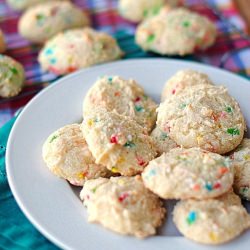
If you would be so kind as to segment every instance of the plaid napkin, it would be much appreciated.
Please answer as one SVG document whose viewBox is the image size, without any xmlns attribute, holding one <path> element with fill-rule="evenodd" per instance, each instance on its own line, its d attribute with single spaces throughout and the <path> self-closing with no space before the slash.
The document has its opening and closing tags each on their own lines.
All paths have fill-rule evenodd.
<svg viewBox="0 0 250 250">
<path fill-rule="evenodd" d="M 8 45 L 7 54 L 18 60 L 24 65 L 26 72 L 26 84 L 24 89 L 17 97 L 6 99 L 0 99 L 0 127 L 8 120 L 11 120 L 0 129 L 0 230 L 0 249 L 56 249 L 56 247 L 43 237 L 24 216 L 17 205 L 12 195 L 8 185 L 5 169 L 5 152 L 8 136 L 15 119 L 11 119 L 19 108 L 25 105 L 36 93 L 59 78 L 51 73 L 46 73 L 42 72 L 36 60 L 39 47 L 30 44 L 18 35 L 17 30 L 17 22 L 20 14 L 9 9 L 4 0 L 0 0 L 0 28 L 4 31 Z M 250 40 L 245 33 L 246 27 L 231 0 L 210 0 L 206 1 L 196 0 L 187 0 L 186 3 L 194 10 L 207 16 L 215 22 L 218 28 L 219 34 L 215 45 L 207 51 L 198 53 L 192 56 L 180 57 L 174 58 L 199 61 L 210 64 L 230 70 L 240 74 L 246 77 L 250 76 L 250 48 Z M 113 0 L 75 0 L 74 2 L 79 6 L 87 10 L 91 18 L 95 28 L 109 33 L 116 37 L 120 45 L 126 54 L 124 59 L 143 57 L 159 57 L 159 55 L 143 52 L 134 42 L 134 35 L 135 25 L 128 22 L 121 18 L 117 13 L 116 9 L 117 1 Z"/>
</svg>

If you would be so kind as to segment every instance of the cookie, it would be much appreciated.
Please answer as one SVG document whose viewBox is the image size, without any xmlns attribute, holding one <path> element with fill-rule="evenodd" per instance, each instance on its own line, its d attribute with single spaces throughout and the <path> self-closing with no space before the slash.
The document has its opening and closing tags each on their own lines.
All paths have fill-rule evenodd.
<svg viewBox="0 0 250 250">
<path fill-rule="evenodd" d="M 28 40 L 34 43 L 43 43 L 58 33 L 65 30 L 75 28 L 87 26 L 89 24 L 89 20 L 87 16 L 77 7 L 71 3 L 67 1 L 51 1 L 53 2 L 48 2 L 34 6 L 28 9 L 21 17 L 18 24 L 18 30 L 21 35 Z"/>
<path fill-rule="evenodd" d="M 238 104 L 228 93 L 227 89 L 222 86 L 203 86 L 203 88 L 201 88 L 194 86 L 185 91 L 181 95 L 176 95 L 168 99 L 161 103 L 158 109 L 157 125 L 165 132 L 169 133 L 169 135 L 177 144 L 186 148 L 195 147 L 200 147 L 206 150 L 222 154 L 229 152 L 239 145 L 243 137 L 246 126 L 244 118 Z"/>
<path fill-rule="evenodd" d="M 146 187 L 162 198 L 167 199 L 187 199 L 191 198 L 200 199 L 205 199 L 219 196 L 226 192 L 232 187 L 234 175 L 229 159 L 214 153 L 209 152 L 198 148 L 182 149 L 184 148 L 175 148 L 166 153 L 164 153 L 159 157 L 149 162 L 148 166 L 144 170 L 142 174 L 143 181 Z"/>
<path fill-rule="evenodd" d="M 169 98 L 173 95 L 177 95 L 181 93 L 182 93 L 182 91 L 191 86 L 202 85 L 213 85 L 212 81 L 209 79 L 208 75 L 205 74 L 194 70 L 188 69 L 184 70 L 179 71 L 174 75 L 166 82 L 161 95 L 161 100 L 164 101 L 165 99 Z"/>
<path fill-rule="evenodd" d="M 214 200 L 210 199 L 201 201 L 193 200 L 182 201 L 177 204 L 174 209 L 173 215 L 173 219 L 176 226 L 181 233 L 186 237 L 197 242 L 207 244 L 221 244 L 229 241 L 240 235 L 242 232 L 250 227 L 250 217 L 247 212 L 245 208 L 241 205 L 237 204 L 229 204 L 228 202 L 224 202 L 220 200 Z"/>
<path fill-rule="evenodd" d="M 221 201 L 227 205 L 238 205 L 238 206 L 242 205 L 240 197 L 234 193 L 233 189 L 230 190 L 226 193 L 218 197 L 216 197 L 216 201 L 217 200 Z"/>
<path fill-rule="evenodd" d="M 25 77 L 25 74 L 23 66 L 18 62 L 12 58 L 7 56 L 1 55 L 0 56 L 0 96 L 5 98 L 10 97 L 17 96 L 22 89 Z"/>
<path fill-rule="evenodd" d="M 83 199 L 88 212 L 88 221 L 99 223 L 106 228 L 123 235 L 132 235 L 140 238 L 144 238 L 148 236 L 156 234 L 156 228 L 162 224 L 166 211 L 158 197 L 145 188 L 140 176 L 136 176 L 134 177 L 112 177 L 109 179 L 101 178 L 94 180 L 90 180 L 86 182 L 80 194 L 81 199 Z"/>
<path fill-rule="evenodd" d="M 153 16 L 159 13 L 160 9 L 166 4 L 173 7 L 181 4 L 183 2 L 180 0 L 149 0 L 151 1 L 145 0 L 135 0 L 137 1 L 131 0 L 119 0 L 118 3 L 118 10 L 121 16 L 122 16 L 126 19 L 133 22 L 139 22 L 146 18 Z"/>
<path fill-rule="evenodd" d="M 82 125 L 82 129 L 90 150 L 95 158 L 96 159 L 96 163 L 104 165 L 114 173 L 120 173 L 121 175 L 130 176 L 140 174 L 149 161 L 153 159 L 157 154 L 154 143 L 151 137 L 147 135 L 145 130 L 135 121 L 127 117 L 120 115 L 115 112 L 108 112 L 104 109 L 100 108 L 93 111 L 92 113 L 85 117 Z"/>
<path fill-rule="evenodd" d="M 79 69 L 89 67 L 89 66 L 115 60 L 120 58 L 123 54 L 116 41 L 116 40 L 107 34 L 102 32 L 98 32 L 92 29 L 88 28 L 80 29 L 69 30 L 59 34 L 54 37 L 47 42 L 44 47 L 39 54 L 38 60 L 42 68 L 46 71 L 50 71 L 58 75 L 61 75 L 69 73 Z"/>
<path fill-rule="evenodd" d="M 151 136 L 154 139 L 158 154 L 160 154 L 160 155 L 165 152 L 166 153 L 172 149 L 178 147 L 178 146 L 168 135 L 168 134 L 157 127 L 152 131 Z"/>
<path fill-rule="evenodd" d="M 235 175 L 234 184 L 234 188 L 235 192 L 241 196 L 241 198 L 245 199 L 246 200 L 250 200 L 250 139 L 247 138 L 246 137 L 231 155 L 230 157 L 232 160 L 234 164 Z"/>
<path fill-rule="evenodd" d="M 0 53 L 3 53 L 6 49 L 6 45 L 4 35 L 1 29 L 0 31 Z"/>
<path fill-rule="evenodd" d="M 81 130 L 79 124 L 70 124 L 72 125 L 67 125 L 59 129 L 50 135 L 45 142 L 43 146 L 43 157 L 44 161 L 51 172 L 57 176 L 67 180 L 72 184 L 78 186 L 82 186 L 86 180 L 93 179 L 100 177 L 107 177 L 111 176 L 111 172 L 104 166 L 95 163 L 95 160 L 88 148 L 88 147 Z"/>
<path fill-rule="evenodd" d="M 153 52 L 164 55 L 184 55 L 191 54 L 198 49 L 203 50 L 214 44 L 216 36 L 216 27 L 209 19 L 196 13 L 183 8 L 169 9 L 163 8 L 158 15 L 145 20 L 137 27 L 136 34 L 136 43 L 144 50 Z"/>
<path fill-rule="evenodd" d="M 90 89 L 86 95 L 83 104 L 83 115 L 85 116 L 92 112 L 94 108 L 99 107 L 105 108 L 108 111 L 115 111 L 120 114 L 129 117 L 133 119 L 150 132 L 156 121 L 156 110 L 157 106 L 155 102 L 149 97 L 145 93 L 142 87 L 135 81 L 131 79 L 130 80 L 126 80 L 118 76 L 109 77 L 105 76 L 96 81 Z"/>
<path fill-rule="evenodd" d="M 37 4 L 47 2 L 58 1 L 60 0 L 7 0 L 8 5 L 12 8 L 16 10 L 24 10 L 32 6 Z"/>
</svg>

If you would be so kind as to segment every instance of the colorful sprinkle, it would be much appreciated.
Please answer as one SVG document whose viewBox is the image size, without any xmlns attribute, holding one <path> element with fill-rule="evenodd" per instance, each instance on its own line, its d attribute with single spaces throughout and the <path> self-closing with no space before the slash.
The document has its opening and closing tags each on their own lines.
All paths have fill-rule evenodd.
<svg viewBox="0 0 250 250">
<path fill-rule="evenodd" d="M 176 90 L 174 88 L 172 91 L 173 96 L 176 92 Z"/>
<path fill-rule="evenodd" d="M 228 128 L 227 131 L 228 134 L 233 135 L 240 135 L 240 133 L 239 129 L 235 128 Z"/>
<path fill-rule="evenodd" d="M 227 113 L 233 113 L 233 108 L 231 106 L 227 106 L 225 110 Z"/>
<path fill-rule="evenodd" d="M 188 216 L 186 220 L 189 225 L 191 225 L 196 221 L 197 217 L 197 213 L 195 211 L 191 211 L 188 215 Z"/>
<path fill-rule="evenodd" d="M 137 161 L 138 165 L 143 166 L 147 163 L 141 158 L 142 157 L 137 156 Z"/>
<path fill-rule="evenodd" d="M 118 136 L 116 135 L 112 135 L 110 139 L 110 143 L 114 144 L 118 144 Z"/>
<path fill-rule="evenodd" d="M 111 172 L 115 173 L 119 173 L 118 169 L 116 167 L 112 167 L 111 170 Z"/>
<path fill-rule="evenodd" d="M 163 141 L 168 138 L 168 134 L 164 132 L 161 132 L 160 139 L 161 140 Z"/>
<path fill-rule="evenodd" d="M 219 183 L 215 183 L 213 186 L 214 189 L 218 189 L 221 188 L 221 184 Z"/>
<path fill-rule="evenodd" d="M 10 70 L 14 75 L 18 75 L 18 70 L 17 69 L 13 67 L 14 68 L 10 68 Z"/>
<path fill-rule="evenodd" d="M 207 183 L 205 186 L 205 187 L 208 191 L 212 191 L 213 190 L 213 186 L 212 185 Z"/>
<path fill-rule="evenodd" d="M 138 112 L 144 112 L 145 111 L 143 107 L 138 105 L 135 105 L 135 110 Z"/>
<path fill-rule="evenodd" d="M 51 48 L 47 48 L 44 53 L 46 54 L 44 55 L 52 55 L 53 54 L 53 50 Z"/>
<path fill-rule="evenodd" d="M 195 184 L 193 187 L 193 190 L 198 191 L 200 190 L 200 185 L 199 184 Z"/>
<path fill-rule="evenodd" d="M 214 232 L 210 232 L 209 235 L 210 239 L 213 241 L 217 241 L 218 239 L 217 233 L 216 235 Z"/>
<path fill-rule="evenodd" d="M 142 100 L 140 99 L 142 98 L 138 97 L 134 100 L 134 102 L 138 102 Z"/>
<path fill-rule="evenodd" d="M 53 135 L 49 142 L 50 143 L 51 143 L 60 136 L 56 135 Z"/>
<path fill-rule="evenodd" d="M 110 85 L 111 84 L 113 80 L 113 77 L 108 77 L 108 81 Z"/>
<path fill-rule="evenodd" d="M 82 179 L 87 176 L 87 172 L 83 172 L 78 174 L 78 178 Z"/>
<path fill-rule="evenodd" d="M 154 41 L 155 37 L 155 35 L 154 34 L 150 34 L 147 39 L 147 42 L 150 43 Z"/>
<path fill-rule="evenodd" d="M 90 128 L 93 124 L 93 121 L 94 120 L 90 119 L 87 121 L 87 124 Z"/>
<path fill-rule="evenodd" d="M 120 92 L 116 92 L 113 94 L 117 97 L 119 97 L 121 95 Z"/>
<path fill-rule="evenodd" d="M 54 58 L 52 58 L 49 60 L 51 64 L 54 64 L 58 61 Z"/>
<path fill-rule="evenodd" d="M 187 106 L 187 104 L 183 103 L 179 106 L 181 110 L 182 109 L 185 109 Z"/>
<path fill-rule="evenodd" d="M 190 22 L 189 21 L 185 21 L 181 24 L 183 24 L 183 27 L 189 27 L 190 26 Z"/>
<path fill-rule="evenodd" d="M 148 174 L 148 176 L 155 176 L 156 174 L 156 170 L 155 169 L 151 169 Z"/>
<path fill-rule="evenodd" d="M 94 188 L 90 190 L 93 191 L 91 192 L 95 193 L 97 189 L 97 187 Z"/>
<path fill-rule="evenodd" d="M 250 160 L 250 155 L 248 154 L 243 156 L 244 160 Z"/>
<path fill-rule="evenodd" d="M 228 172 L 229 171 L 227 167 L 222 167 L 219 169 L 219 173 L 223 175 L 224 174 Z"/>
<path fill-rule="evenodd" d="M 136 146 L 135 145 L 132 141 L 127 141 L 124 145 L 124 147 L 128 148 L 132 148 Z"/>
<path fill-rule="evenodd" d="M 119 202 L 122 202 L 129 196 L 128 193 L 124 193 L 118 197 Z"/>
<path fill-rule="evenodd" d="M 249 187 L 245 186 L 246 187 L 240 187 L 239 192 L 240 195 L 244 197 L 249 199 L 247 194 L 249 191 Z"/>
</svg>

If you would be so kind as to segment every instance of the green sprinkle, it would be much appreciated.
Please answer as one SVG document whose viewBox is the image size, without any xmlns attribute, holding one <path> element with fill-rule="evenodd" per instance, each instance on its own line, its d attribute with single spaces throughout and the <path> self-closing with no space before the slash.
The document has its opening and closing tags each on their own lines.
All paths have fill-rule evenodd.
<svg viewBox="0 0 250 250">
<path fill-rule="evenodd" d="M 154 41 L 155 37 L 155 35 L 154 34 L 150 34 L 147 39 L 147 42 L 150 43 Z"/>
<path fill-rule="evenodd" d="M 181 109 L 185 109 L 187 105 L 187 104 L 184 103 L 179 106 L 180 108 Z"/>
<path fill-rule="evenodd" d="M 14 75 L 18 75 L 18 70 L 17 69 L 13 67 L 14 68 L 10 68 L 10 70 Z"/>
<path fill-rule="evenodd" d="M 152 9 L 152 14 L 155 15 L 156 15 L 160 12 L 161 6 L 156 6 L 156 7 Z"/>
<path fill-rule="evenodd" d="M 60 136 L 56 135 L 53 135 L 49 142 L 50 143 L 51 143 Z"/>
<path fill-rule="evenodd" d="M 138 112 L 144 112 L 145 111 L 143 107 L 141 106 L 139 106 L 135 105 L 135 110 Z"/>
<path fill-rule="evenodd" d="M 91 192 L 95 193 L 97 189 L 97 187 L 94 188 L 90 190 L 93 191 Z"/>
<path fill-rule="evenodd" d="M 143 95 L 144 100 L 148 100 L 148 96 L 147 95 Z"/>
<path fill-rule="evenodd" d="M 146 17 L 148 16 L 148 10 L 146 8 L 143 12 L 143 16 Z"/>
<path fill-rule="evenodd" d="M 225 110 L 227 113 L 232 113 L 233 112 L 233 108 L 231 106 L 227 106 Z"/>
<path fill-rule="evenodd" d="M 239 129 L 235 128 L 228 128 L 227 131 L 228 134 L 233 135 L 240 135 L 240 133 Z"/>
<path fill-rule="evenodd" d="M 164 139 L 168 138 L 168 134 L 164 132 L 161 132 L 160 139 L 162 140 L 166 140 Z"/>
<path fill-rule="evenodd" d="M 245 187 L 247 186 L 243 187 L 240 187 L 239 192 L 239 193 L 243 198 L 248 199 L 250 199 L 248 197 L 249 187 Z"/>
<path fill-rule="evenodd" d="M 183 23 L 183 27 L 189 27 L 190 26 L 190 22 L 188 21 L 184 21 Z"/>
<path fill-rule="evenodd" d="M 197 217 L 197 213 L 195 211 L 191 211 L 188 215 L 188 216 L 186 220 L 189 225 L 191 225 L 196 221 Z"/>
<path fill-rule="evenodd" d="M 132 148 L 136 146 L 135 145 L 133 142 L 129 141 L 127 141 L 124 145 L 124 147 L 128 148 Z"/>
</svg>

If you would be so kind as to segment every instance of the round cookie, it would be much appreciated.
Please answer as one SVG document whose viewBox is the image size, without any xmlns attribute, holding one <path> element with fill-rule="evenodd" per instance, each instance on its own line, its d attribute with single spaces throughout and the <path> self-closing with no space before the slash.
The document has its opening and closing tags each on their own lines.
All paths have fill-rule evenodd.
<svg viewBox="0 0 250 250">
<path fill-rule="evenodd" d="M 3 53 L 6 49 L 6 45 L 3 32 L 2 31 L 1 29 L 0 31 L 0 53 Z"/>
<path fill-rule="evenodd" d="M 95 110 L 85 118 L 82 125 L 82 129 L 90 150 L 95 158 L 97 163 L 102 164 L 115 173 L 119 173 L 126 176 L 131 176 L 142 172 L 147 163 L 157 155 L 156 149 L 153 141 L 151 137 L 147 135 L 145 130 L 135 121 L 124 116 L 120 115 L 115 112 L 108 112 L 104 109 L 100 108 Z"/>
<path fill-rule="evenodd" d="M 198 148 L 182 149 L 184 148 L 175 148 L 155 159 L 149 162 L 148 166 L 144 170 L 142 174 L 143 181 L 146 187 L 162 198 L 167 199 L 190 199 L 188 198 L 203 199 L 217 197 L 228 191 L 232 187 L 234 175 L 229 159 L 214 153 L 209 152 Z"/>
<path fill-rule="evenodd" d="M 229 241 L 233 239 L 242 233 L 242 232 L 250 227 L 250 217 L 247 212 L 245 208 L 241 205 L 235 204 L 231 204 L 218 200 L 214 200 L 207 200 L 199 201 L 194 200 L 180 201 L 175 207 L 173 213 L 173 219 L 176 226 L 181 233 L 186 237 L 190 239 L 201 243 L 208 244 L 221 244 Z"/>
<path fill-rule="evenodd" d="M 179 71 L 174 75 L 166 82 L 161 95 L 161 100 L 164 101 L 165 99 L 169 98 L 173 95 L 177 95 L 181 93 L 182 93 L 182 91 L 191 86 L 202 85 L 213 85 L 212 81 L 209 79 L 208 75 L 205 74 L 194 70 L 188 69 L 184 70 Z"/>
<path fill-rule="evenodd" d="M 56 1 L 60 1 L 58 0 L 7 0 L 8 5 L 12 8 L 16 10 L 24 10 L 34 5 L 41 3 L 45 3 L 46 1 L 49 2 Z"/>
<path fill-rule="evenodd" d="M 157 106 L 155 102 L 149 97 L 145 93 L 142 87 L 135 81 L 131 79 L 129 80 L 125 80 L 118 76 L 109 77 L 105 76 L 96 81 L 96 82 L 89 90 L 85 97 L 83 104 L 83 115 L 84 117 L 90 113 L 92 113 L 94 108 L 100 107 L 104 108 L 108 111 L 114 111 L 121 115 L 127 116 L 139 123 L 139 124 L 150 132 L 155 124 L 156 118 L 156 110 Z"/>
<path fill-rule="evenodd" d="M 224 194 L 218 197 L 216 197 L 216 201 L 217 200 L 221 201 L 227 205 L 238 205 L 238 206 L 242 205 L 240 197 L 234 193 L 233 189 L 231 189 L 231 190 Z"/>
<path fill-rule="evenodd" d="M 96 222 L 111 230 L 124 235 L 132 235 L 140 238 L 144 238 L 148 236 L 156 234 L 156 228 L 162 224 L 166 211 L 158 197 L 145 188 L 140 176 L 133 177 L 112 177 L 109 179 L 101 178 L 94 180 L 90 180 L 86 182 L 80 194 L 81 199 L 83 199 L 88 212 L 88 222 Z"/>
<path fill-rule="evenodd" d="M 123 54 L 116 41 L 116 40 L 107 34 L 102 32 L 98 32 L 92 29 L 88 28 L 80 29 L 69 30 L 59 34 L 54 37 L 46 43 L 44 47 L 39 54 L 38 60 L 43 70 L 50 71 L 56 74 L 61 75 L 69 73 L 79 69 L 88 67 L 92 65 L 115 60 L 120 58 Z"/>
<path fill-rule="evenodd" d="M 163 8 L 159 15 L 153 17 L 145 20 L 137 27 L 136 34 L 136 42 L 144 51 L 152 51 L 164 55 L 181 55 L 192 54 L 197 49 L 205 49 L 211 46 L 215 42 L 216 34 L 216 27 L 210 20 L 205 17 L 183 8 L 170 9 L 168 8 Z"/>
<path fill-rule="evenodd" d="M 30 41 L 34 43 L 43 43 L 58 33 L 65 30 L 75 28 L 87 26 L 89 24 L 89 20 L 87 16 L 78 7 L 67 1 L 53 1 L 37 5 L 30 8 L 23 14 L 19 21 L 18 26 L 19 33 L 24 37 Z"/>
<path fill-rule="evenodd" d="M 79 124 L 72 124 L 63 127 L 59 129 L 50 135 L 45 142 L 43 146 L 43 158 L 50 171 L 56 175 L 67 180 L 72 184 L 78 186 L 82 186 L 86 180 L 93 179 L 100 177 L 107 177 L 111 176 L 111 172 L 104 166 L 95 163 L 95 160 L 88 148 L 87 144 L 84 138 Z"/>
<path fill-rule="evenodd" d="M 118 3 L 118 10 L 121 16 L 133 22 L 139 22 L 148 17 L 158 14 L 161 8 L 166 4 L 173 7 L 174 6 L 180 5 L 182 2 L 182 0 L 135 0 L 119 0 Z"/>
<path fill-rule="evenodd" d="M 154 140 L 157 148 L 158 153 L 161 154 L 165 152 L 166 153 L 172 149 L 178 147 L 178 146 L 168 135 L 168 134 L 157 127 L 152 131 L 151 136 Z"/>
<path fill-rule="evenodd" d="M 232 160 L 234 164 L 235 179 L 234 180 L 234 188 L 235 192 L 241 196 L 241 198 L 245 199 L 246 200 L 250 200 L 250 139 L 246 138 L 245 137 L 241 143 L 231 155 L 230 157 Z"/>
<path fill-rule="evenodd" d="M 229 152 L 239 145 L 243 137 L 246 126 L 244 118 L 238 104 L 228 93 L 227 89 L 222 86 L 206 86 L 202 85 L 202 88 L 195 86 L 189 88 L 181 94 L 170 98 L 161 103 L 158 109 L 157 125 L 165 132 L 169 133 L 169 135 L 177 144 L 186 148 L 195 147 L 200 147 L 206 150 L 222 154 Z"/>
<path fill-rule="evenodd" d="M 4 98 L 16 96 L 21 90 L 23 86 L 25 75 L 24 69 L 22 65 L 12 58 L 7 56 L 1 55 L 0 56 L 0 97 L 4 97 Z"/>
</svg>

